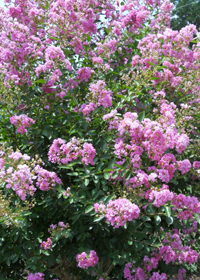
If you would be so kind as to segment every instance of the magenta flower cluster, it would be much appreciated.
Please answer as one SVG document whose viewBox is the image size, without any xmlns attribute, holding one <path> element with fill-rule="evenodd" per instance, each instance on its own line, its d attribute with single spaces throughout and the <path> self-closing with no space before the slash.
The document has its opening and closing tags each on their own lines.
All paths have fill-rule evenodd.
<svg viewBox="0 0 200 280">
<path fill-rule="evenodd" d="M 43 241 L 41 244 L 41 249 L 42 247 L 45 251 L 46 250 L 50 249 L 51 251 L 52 247 L 52 243 L 53 244 L 51 239 L 49 238 L 47 238 L 47 241 Z"/>
<path fill-rule="evenodd" d="M 50 230 L 49 231 L 55 230 L 58 229 L 62 231 L 66 228 L 70 227 L 69 226 L 69 224 L 65 224 L 65 223 L 61 221 L 57 224 L 51 224 L 50 226 Z"/>
<path fill-rule="evenodd" d="M 140 210 L 138 206 L 127 199 L 125 198 L 118 198 L 118 199 L 110 201 L 106 207 L 104 204 L 95 203 L 94 205 L 96 213 L 100 212 L 101 213 L 105 215 L 107 222 L 112 223 L 110 224 L 116 228 L 118 228 L 123 226 L 129 221 L 131 221 L 138 218 L 140 213 Z"/>
<path fill-rule="evenodd" d="M 200 203 L 197 197 L 192 196 L 186 196 L 183 194 L 174 194 L 173 205 L 173 210 L 175 210 L 179 213 L 178 214 L 177 216 L 182 220 L 194 219 L 195 214 L 200 214 Z"/>
<path fill-rule="evenodd" d="M 28 129 L 31 124 L 35 124 L 35 120 L 34 120 L 26 115 L 24 114 L 17 116 L 15 115 L 10 118 L 10 122 L 15 126 L 16 126 L 17 130 L 17 132 L 21 134 L 26 134 L 24 133 L 28 132 L 27 127 Z"/>
<path fill-rule="evenodd" d="M 149 194 L 149 201 L 152 202 L 153 200 L 153 205 L 159 208 L 160 207 L 166 205 L 168 201 L 172 201 L 174 197 L 174 193 L 170 191 L 169 192 L 169 187 L 167 185 L 163 185 L 163 186 L 159 191 L 155 190 L 151 190 Z"/>
<path fill-rule="evenodd" d="M 117 111 L 113 111 L 102 118 L 109 123 L 109 130 L 116 130 L 117 135 L 114 152 L 119 159 L 118 164 L 123 164 L 129 156 L 131 163 L 130 168 L 135 172 L 135 176 L 128 179 L 123 179 L 128 189 L 129 189 L 144 185 L 149 189 L 152 182 L 160 182 L 167 183 L 174 178 L 176 172 L 180 171 L 182 175 L 190 171 L 193 166 L 187 158 L 179 162 L 176 157 L 170 151 L 174 149 L 180 154 L 189 146 L 189 137 L 184 133 L 180 134 L 176 128 L 175 111 L 176 106 L 172 103 L 168 103 L 167 99 L 162 101 L 160 108 L 160 114 L 157 121 L 153 121 L 145 117 L 142 123 L 138 120 L 138 113 L 126 112 L 123 117 L 120 117 Z M 142 165 L 142 156 L 148 156 L 154 164 L 145 171 L 140 169 Z M 195 163 L 195 168 L 199 165 Z M 117 176 L 116 180 L 120 178 Z"/>
<path fill-rule="evenodd" d="M 38 187 L 43 191 L 48 191 L 50 187 L 54 187 L 57 185 L 55 184 L 60 184 L 61 186 L 62 182 L 60 178 L 59 178 L 55 172 L 51 172 L 43 168 L 38 165 L 36 165 L 34 169 L 35 172 L 37 176 L 37 180 L 36 185 Z"/>
<path fill-rule="evenodd" d="M 187 263 L 191 265 L 192 264 L 197 262 L 199 257 L 199 254 L 188 246 L 183 246 L 182 243 L 180 236 L 178 233 L 173 234 L 167 233 L 165 241 L 164 239 L 165 246 L 161 247 L 158 253 L 156 252 L 155 254 L 158 260 L 162 260 L 166 262 L 166 264 L 171 263 L 169 262 L 175 263 L 177 260 L 180 264 L 183 263 Z"/>
<path fill-rule="evenodd" d="M 85 253 L 87 252 L 82 252 L 82 253 L 77 255 L 76 260 L 78 263 L 78 267 L 85 269 L 88 269 L 90 267 L 94 267 L 98 263 L 99 259 L 96 252 L 93 249 L 92 251 L 91 249 L 90 254 Z"/>
<path fill-rule="evenodd" d="M 29 274 L 27 280 L 44 280 L 45 275 L 42 273 L 38 273 L 40 272 L 33 274 L 34 273 Z"/>
<path fill-rule="evenodd" d="M 6 188 L 13 189 L 16 193 L 22 200 L 26 200 L 28 194 L 29 195 L 33 196 L 37 189 L 36 187 L 40 188 L 42 191 L 46 191 L 56 186 L 56 184 L 62 184 L 62 182 L 55 172 L 51 172 L 43 168 L 36 164 L 34 167 L 31 165 L 31 161 L 29 156 L 21 154 L 20 152 L 12 152 L 11 154 L 4 157 L 0 158 L 1 168 L 0 175 L 0 179 L 3 179 L 6 183 Z M 6 164 L 10 165 L 6 168 Z"/>
<path fill-rule="evenodd" d="M 44 280 L 45 278 L 44 279 L 45 275 L 46 274 L 40 273 L 39 272 L 34 274 L 33 273 L 29 274 L 27 280 Z M 52 279 L 55 280 L 60 280 L 58 279 Z"/>
<path fill-rule="evenodd" d="M 86 165 L 90 164 L 94 165 L 94 159 L 96 155 L 96 151 L 92 144 L 88 143 L 83 143 L 79 140 L 75 138 L 71 138 L 73 139 L 69 142 L 67 144 L 64 139 L 58 138 L 53 141 L 53 143 L 50 148 L 48 153 L 49 157 L 49 161 L 60 164 L 67 164 L 67 163 L 77 159 L 80 157 L 83 163 L 87 164 Z"/>
<path fill-rule="evenodd" d="M 174 264 L 180 264 L 187 263 L 190 265 L 197 262 L 199 257 L 199 254 L 188 246 L 183 246 L 179 232 L 176 230 L 177 233 L 172 234 L 168 232 L 164 241 L 164 245 L 160 248 L 154 251 L 151 258 L 145 256 L 143 260 L 143 267 L 134 268 L 135 261 L 125 264 L 124 275 L 125 279 L 132 280 L 138 280 L 142 279 L 146 280 L 151 279 L 151 280 L 162 279 L 169 279 L 166 273 L 159 274 L 159 272 L 155 272 L 151 275 L 152 271 L 158 268 L 159 262 L 163 261 L 167 264 L 171 263 Z M 183 280 L 185 279 L 185 275 L 186 271 L 185 269 L 179 269 L 177 276 L 176 274 L 176 279 Z"/>
</svg>

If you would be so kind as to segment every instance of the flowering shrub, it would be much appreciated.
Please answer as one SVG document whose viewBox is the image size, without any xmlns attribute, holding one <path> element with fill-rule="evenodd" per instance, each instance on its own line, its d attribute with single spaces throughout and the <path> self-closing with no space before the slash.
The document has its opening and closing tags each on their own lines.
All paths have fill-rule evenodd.
<svg viewBox="0 0 200 280">
<path fill-rule="evenodd" d="M 26 0 L 5 0 L 6 9 L 0 8 L 0 133 L 1 139 L 0 158 L 0 269 L 2 278 L 16 280 L 26 278 L 30 280 L 99 279 L 152 279 L 188 279 L 189 274 L 199 271 L 199 234 L 200 214 L 199 189 L 200 167 L 199 145 L 200 127 L 199 119 L 200 101 L 199 93 L 200 45 L 197 28 L 191 24 L 177 31 L 170 28 L 173 5 L 169 0 L 130 0 L 124 1 L 98 0 Z"/>
</svg>

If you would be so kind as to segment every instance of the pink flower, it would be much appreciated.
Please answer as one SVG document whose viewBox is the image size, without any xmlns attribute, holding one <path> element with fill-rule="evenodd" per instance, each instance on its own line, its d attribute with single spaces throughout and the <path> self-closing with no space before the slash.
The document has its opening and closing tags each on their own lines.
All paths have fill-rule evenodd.
<svg viewBox="0 0 200 280">
<path fill-rule="evenodd" d="M 34 169 L 37 175 L 37 179 L 36 186 L 40 188 L 43 191 L 48 191 L 50 187 L 52 187 L 51 188 L 56 186 L 56 184 L 62 184 L 62 182 L 60 178 L 59 178 L 55 172 L 51 172 L 43 168 L 38 165 L 34 167 Z"/>
<path fill-rule="evenodd" d="M 87 252 L 80 253 L 82 254 L 77 255 L 76 259 L 78 263 L 78 267 L 85 269 L 88 269 L 88 267 L 93 267 L 98 263 L 99 259 L 96 252 L 93 249 L 88 256 L 86 253 Z"/>
<path fill-rule="evenodd" d="M 93 63 L 102 64 L 103 64 L 103 59 L 100 57 L 94 57 L 92 58 L 93 62 Z"/>
<path fill-rule="evenodd" d="M 118 228 L 125 225 L 127 221 L 131 221 L 138 218 L 140 213 L 140 209 L 139 208 L 136 204 L 132 203 L 127 199 L 123 198 L 119 198 L 115 200 L 111 200 L 106 207 L 102 204 L 95 203 L 95 211 L 98 212 L 105 212 L 105 216 L 108 222 L 110 222 L 113 227 Z"/>
<path fill-rule="evenodd" d="M 169 201 L 172 201 L 174 196 L 174 194 L 168 190 L 165 186 L 164 184 L 164 186 L 160 191 L 152 190 L 149 195 L 149 201 L 154 201 L 153 204 L 155 206 L 159 208 L 160 207 L 164 205 Z"/>
<path fill-rule="evenodd" d="M 88 82 L 91 77 L 91 75 L 93 72 L 93 70 L 89 67 L 82 67 L 84 68 L 80 68 L 77 73 L 78 73 L 78 78 L 80 81 L 81 82 L 86 81 L 84 82 Z"/>
<path fill-rule="evenodd" d="M 193 164 L 194 169 L 199 169 L 200 167 L 200 161 L 194 161 Z"/>
<path fill-rule="evenodd" d="M 167 280 L 168 278 L 167 274 L 165 273 L 160 274 L 159 272 L 154 272 L 152 276 L 149 280 Z"/>
<path fill-rule="evenodd" d="M 188 172 L 190 171 L 188 170 L 190 170 L 192 166 L 189 160 L 188 159 L 184 159 L 186 160 L 176 162 L 178 163 L 178 169 L 181 171 L 182 175 Z"/>
<path fill-rule="evenodd" d="M 33 273 L 29 274 L 27 280 L 44 280 L 44 276 L 46 276 L 42 273 L 38 273 L 32 274 Z"/>
<path fill-rule="evenodd" d="M 52 247 L 52 243 L 53 244 L 51 239 L 49 238 L 47 238 L 47 241 L 43 241 L 41 244 L 41 248 L 45 249 L 46 250 L 50 249 L 51 251 Z"/>
<path fill-rule="evenodd" d="M 34 121 L 31 117 L 30 119 L 27 115 L 21 114 L 23 115 L 17 116 L 16 115 L 10 118 L 10 120 L 11 124 L 15 125 L 17 128 L 17 132 L 21 134 L 25 134 L 28 130 L 26 129 L 32 124 L 30 123 L 35 124 L 35 119 Z"/>
</svg>

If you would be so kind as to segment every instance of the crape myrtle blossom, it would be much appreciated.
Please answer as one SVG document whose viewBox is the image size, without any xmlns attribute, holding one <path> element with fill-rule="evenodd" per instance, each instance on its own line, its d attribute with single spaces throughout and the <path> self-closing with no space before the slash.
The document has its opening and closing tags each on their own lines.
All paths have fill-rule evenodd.
<svg viewBox="0 0 200 280">
<path fill-rule="evenodd" d="M 149 196 L 149 201 L 152 202 L 153 200 L 153 205 L 159 208 L 160 207 L 165 205 L 168 201 L 172 201 L 174 196 L 174 193 L 169 191 L 169 187 L 167 185 L 163 185 L 163 186 L 159 191 L 155 190 L 151 190 Z"/>
<path fill-rule="evenodd" d="M 107 107 L 111 107 L 112 105 L 112 91 L 107 89 L 106 90 L 106 85 L 104 81 L 102 80 L 100 80 L 95 83 L 90 84 L 89 90 L 90 90 L 91 97 L 92 101 L 94 99 L 98 106 L 102 106 L 101 105 L 106 108 Z"/>
<path fill-rule="evenodd" d="M 47 170 L 46 170 L 38 165 L 36 165 L 34 169 L 35 172 L 37 176 L 37 180 L 36 185 L 38 187 L 43 191 L 48 191 L 50 187 L 55 187 L 57 183 L 58 184 L 62 184 L 62 182 L 60 178 L 59 178 L 55 172 L 50 172 Z"/>
<path fill-rule="evenodd" d="M 42 247 L 45 251 L 46 250 L 50 249 L 51 251 L 52 247 L 52 243 L 53 244 L 51 239 L 49 238 L 47 238 L 47 241 L 43 241 L 41 244 L 41 249 Z"/>
<path fill-rule="evenodd" d="M 45 280 L 44 276 L 45 278 L 45 274 L 41 273 L 37 272 L 39 273 L 32 274 L 34 273 L 29 274 L 27 280 Z M 52 279 L 55 280 L 60 280 L 58 279 Z"/>
<path fill-rule="evenodd" d="M 97 23 L 96 23 L 103 8 L 107 10 L 107 16 L 109 17 L 108 11 L 115 10 L 115 6 L 108 1 L 103 1 L 99 8 L 99 2 L 95 0 L 83 1 L 78 1 L 74 0 L 72 5 L 71 1 L 55 1 L 46 9 L 40 5 L 40 1 L 26 1 L 26 7 L 23 2 L 18 2 L 16 7 L 11 2 L 7 1 L 9 7 L 7 12 L 1 10 L 1 18 L 5 18 L 1 22 L 1 30 L 3 31 L 0 36 L 0 46 L 1 52 L 0 67 L 6 76 L 6 81 L 13 80 L 18 84 L 23 84 L 27 82 L 32 86 L 32 74 L 30 72 L 29 66 L 26 62 L 30 60 L 45 59 L 46 61 L 44 65 L 35 65 L 31 71 L 37 72 L 38 77 L 41 72 L 45 73 L 52 70 L 57 63 L 61 64 L 65 59 L 63 49 L 69 48 L 73 49 L 74 54 L 85 54 L 85 44 L 89 35 L 94 36 L 97 32 Z M 56 39 L 60 37 L 62 33 L 62 41 L 61 46 L 54 46 Z M 85 77 L 78 77 L 82 80 L 85 80 Z M 19 69 L 24 69 L 23 73 Z M 3 66 L 8 65 L 7 69 Z M 15 63 L 12 62 L 15 57 Z M 45 29 L 44 26 L 44 20 L 45 22 Z"/>
<path fill-rule="evenodd" d="M 34 273 L 29 274 L 27 280 L 44 280 L 45 275 L 42 273 L 38 273 L 40 272 L 33 274 Z"/>
<path fill-rule="evenodd" d="M 89 164 L 94 165 L 94 159 L 96 155 L 96 151 L 92 144 L 88 143 L 83 143 L 79 140 L 75 138 L 71 138 L 73 139 L 69 142 L 67 144 L 66 141 L 60 138 L 53 140 L 53 143 L 50 148 L 48 153 L 49 157 L 49 161 L 60 164 L 67 164 L 67 163 L 77 159 L 80 157 L 83 163 L 87 165 Z"/>
<path fill-rule="evenodd" d="M 11 154 L 6 155 L 5 158 L 0 158 L 1 168 L 0 176 L 0 180 L 4 180 L 6 184 L 6 188 L 14 190 L 19 197 L 23 200 L 27 200 L 27 195 L 34 196 L 37 189 L 36 187 L 40 188 L 42 191 L 46 191 L 56 186 L 56 184 L 62 184 L 62 182 L 55 172 L 51 172 L 39 166 L 38 164 L 34 163 L 34 167 L 30 157 L 25 154 L 24 155 L 17 151 L 18 152 L 11 152 Z M 6 168 L 6 163 L 10 167 Z"/>
<path fill-rule="evenodd" d="M 78 267 L 85 269 L 88 269 L 90 267 L 94 267 L 98 263 L 99 259 L 96 252 L 93 250 L 91 250 L 89 256 L 86 252 L 82 252 L 82 253 L 77 255 L 76 260 L 78 263 Z"/>
<path fill-rule="evenodd" d="M 194 219 L 194 215 L 197 213 L 198 214 L 200 214 L 200 203 L 197 197 L 192 196 L 186 196 L 183 194 L 174 194 L 173 203 L 172 201 L 173 206 L 172 210 L 177 210 L 178 214 L 178 218 L 182 220 Z"/>
<path fill-rule="evenodd" d="M 200 167 L 200 161 L 194 161 L 193 164 L 193 168 L 195 169 L 199 169 Z"/>
<path fill-rule="evenodd" d="M 160 248 L 159 253 L 155 252 L 155 254 L 159 260 L 163 259 L 167 264 L 171 262 L 175 262 L 177 259 L 179 263 L 189 263 L 190 265 L 198 261 L 199 254 L 194 250 L 193 250 L 188 246 L 183 246 L 182 243 L 180 236 L 178 233 L 173 234 L 169 233 L 166 234 L 166 238 L 164 241 L 164 246 Z"/>
<path fill-rule="evenodd" d="M 153 272 L 151 271 L 157 269 L 160 261 L 164 261 L 167 264 L 171 263 L 175 263 L 175 262 L 180 264 L 185 263 L 192 264 L 198 261 L 199 254 L 188 246 L 183 246 L 180 236 L 178 233 L 173 234 L 167 233 L 162 247 L 158 249 L 158 248 L 152 253 L 152 257 L 144 256 L 142 267 L 134 268 L 135 261 L 125 264 L 124 275 L 125 279 L 132 280 L 138 280 L 142 279 L 146 280 L 150 279 L 155 280 L 160 279 L 169 279 L 166 273 L 161 274 L 157 272 Z M 186 269 L 179 269 L 177 276 L 177 279 L 184 280 Z"/>
<path fill-rule="evenodd" d="M 167 104 L 165 104 L 165 110 L 161 105 L 161 116 L 160 121 L 153 121 L 149 119 L 145 118 L 140 124 L 137 113 L 128 112 L 124 114 L 124 116 L 120 118 L 116 118 L 113 114 L 111 118 L 109 115 L 105 115 L 104 119 L 112 123 L 113 121 L 113 117 L 115 118 L 115 125 L 112 129 L 117 129 L 120 138 L 116 139 L 117 144 L 121 141 L 124 146 L 123 150 L 128 152 L 133 150 L 135 154 L 141 156 L 144 151 L 146 151 L 151 159 L 155 161 L 159 161 L 163 157 L 165 152 L 169 149 L 175 149 L 175 147 L 180 154 L 186 149 L 189 144 L 189 137 L 185 134 L 179 134 L 178 130 L 173 126 L 175 125 L 174 112 L 171 112 L 171 106 L 169 112 L 168 110 Z M 115 146 L 116 150 L 115 152 L 120 159 L 123 154 L 118 149 L 118 145 Z M 163 122 L 163 118 L 167 115 L 168 123 L 167 127 L 165 127 L 165 122 Z M 126 137 L 132 137 L 130 143 L 126 143 Z M 141 146 L 139 154 L 136 149 L 139 145 L 140 148 Z"/>
<path fill-rule="evenodd" d="M 128 221 L 133 221 L 131 220 L 136 219 L 139 217 L 140 211 L 139 207 L 135 204 L 130 202 L 128 199 L 124 198 L 118 198 L 118 199 L 110 201 L 106 207 L 104 204 L 95 203 L 94 205 L 96 214 L 97 213 L 99 212 L 105 215 L 107 221 L 111 223 L 111 225 L 117 228 L 124 226 Z"/>
<path fill-rule="evenodd" d="M 180 161 L 177 162 L 178 166 L 178 168 L 181 172 L 182 175 L 188 172 L 190 171 L 188 170 L 190 170 L 192 166 L 189 160 L 188 159 L 184 159 L 186 160 Z"/>
<path fill-rule="evenodd" d="M 83 114 L 84 115 L 89 117 L 90 113 L 96 109 L 97 107 L 102 106 L 105 108 L 113 106 L 112 105 L 112 91 L 106 88 L 106 85 L 104 81 L 102 80 L 100 80 L 95 83 L 90 84 L 89 88 L 89 92 L 87 95 L 88 100 L 90 101 L 92 101 L 87 104 L 83 104 L 78 108 L 77 106 L 76 111 L 78 112 L 82 112 Z"/>
<path fill-rule="evenodd" d="M 177 216 L 180 220 L 187 220 L 189 219 L 194 220 L 195 214 L 200 214 L 200 203 L 197 197 L 186 196 L 183 194 L 177 194 L 169 190 L 169 186 L 165 185 L 163 185 L 163 186 L 160 190 L 152 189 L 147 192 L 146 193 L 146 199 L 147 197 L 150 202 L 153 202 L 153 205 L 158 208 L 165 205 L 169 202 L 172 206 L 172 209 Z"/>
<path fill-rule="evenodd" d="M 151 182 L 156 182 L 160 180 L 164 183 L 169 183 L 174 177 L 176 170 L 180 170 L 182 174 L 184 174 L 190 171 L 191 165 L 190 160 L 177 161 L 176 157 L 170 152 L 166 152 L 175 149 L 178 153 L 182 153 L 189 146 L 189 137 L 184 133 L 180 134 L 176 128 L 175 111 L 176 106 L 172 103 L 169 104 L 165 99 L 160 106 L 160 114 L 157 121 L 153 121 L 145 117 L 141 123 L 138 119 L 137 113 L 127 112 L 122 116 L 120 117 L 116 110 L 103 116 L 103 119 L 109 123 L 109 129 L 117 130 L 117 136 L 115 140 L 115 148 L 114 152 L 118 159 L 126 161 L 129 156 L 131 164 L 130 166 L 135 172 L 135 176 L 129 179 L 124 179 L 128 189 L 144 185 L 149 188 Z M 148 172 L 140 170 L 142 163 L 142 157 L 147 157 L 147 155 L 155 165 L 150 168 L 154 168 L 152 175 Z"/>
<path fill-rule="evenodd" d="M 35 120 L 34 120 L 26 115 L 24 114 L 17 116 L 16 115 L 11 117 L 10 120 L 11 124 L 12 124 L 17 127 L 17 132 L 21 134 L 26 134 L 24 133 L 28 132 L 27 127 L 28 129 L 31 124 L 35 124 Z"/>
</svg>

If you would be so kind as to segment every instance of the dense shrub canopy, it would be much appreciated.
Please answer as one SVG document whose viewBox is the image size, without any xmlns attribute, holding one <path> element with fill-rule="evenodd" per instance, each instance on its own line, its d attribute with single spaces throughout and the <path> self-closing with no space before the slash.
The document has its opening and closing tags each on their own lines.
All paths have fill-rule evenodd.
<svg viewBox="0 0 200 280">
<path fill-rule="evenodd" d="M 0 9 L 0 70 L 1 74 L 0 123 L 1 148 L 0 157 L 0 271 L 2 279 L 18 280 L 71 279 L 136 279 L 187 279 L 187 273 L 196 272 L 198 267 L 200 204 L 198 200 L 200 171 L 199 138 L 200 127 L 199 118 L 199 94 L 200 44 L 197 28 L 191 24 L 176 32 L 169 27 L 173 5 L 169 0 L 129 0 L 125 1 L 83 0 L 56 0 L 52 1 L 32 0 L 4 0 L 8 9 Z"/>
</svg>

